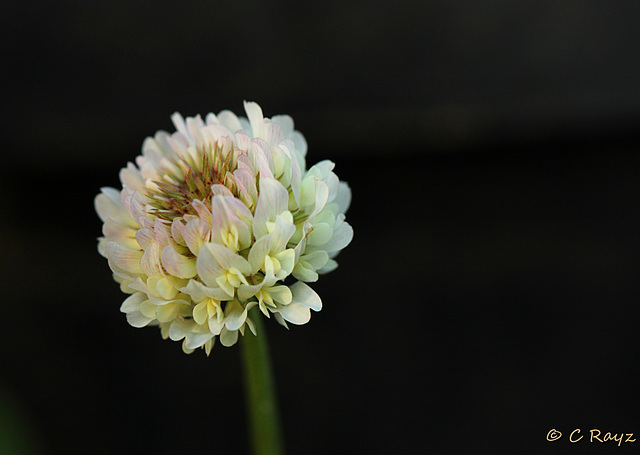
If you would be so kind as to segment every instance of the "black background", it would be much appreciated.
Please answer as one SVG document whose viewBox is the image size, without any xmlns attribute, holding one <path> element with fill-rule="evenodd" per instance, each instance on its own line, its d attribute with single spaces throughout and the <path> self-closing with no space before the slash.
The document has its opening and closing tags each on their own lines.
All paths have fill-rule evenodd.
<svg viewBox="0 0 640 455">
<path fill-rule="evenodd" d="M 152 453 L 248 453 L 239 349 L 216 346 L 209 359 L 200 351 L 188 356 L 152 328 L 135 330 L 118 310 L 123 298 L 95 244 L 102 226 L 92 207 L 100 186 L 119 187 L 118 170 L 138 154 L 144 137 L 172 128 L 169 117 L 176 110 L 186 116 L 229 109 L 241 114 L 243 99 L 260 102 L 266 116 L 289 113 L 309 143 L 308 163 L 333 159 L 338 176 L 351 184 L 354 199 L 346 218 L 355 229 L 354 241 L 339 257 L 340 268 L 313 285 L 325 304 L 307 325 L 287 330 L 267 320 L 288 453 L 295 454 L 358 453 L 603 453 L 640 451 L 640 330 L 639 152 L 640 132 L 640 3 L 603 1 L 477 2 L 472 1 L 305 3 L 289 1 L 137 2 L 23 2 L 2 14 L 5 131 L 0 175 L 2 318 L 0 390 L 0 440 L 7 453 L 74 454 Z M 637 441 L 619 446 L 587 441 L 592 428 L 615 433 L 636 433 Z M 566 438 L 576 427 L 587 437 L 573 445 Z M 554 427 L 564 434 L 558 442 L 547 442 L 546 435 Z"/>
</svg>

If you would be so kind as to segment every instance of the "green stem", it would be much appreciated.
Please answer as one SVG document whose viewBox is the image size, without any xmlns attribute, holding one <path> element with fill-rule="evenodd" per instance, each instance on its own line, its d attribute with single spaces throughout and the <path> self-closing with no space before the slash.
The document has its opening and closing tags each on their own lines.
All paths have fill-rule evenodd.
<svg viewBox="0 0 640 455">
<path fill-rule="evenodd" d="M 262 321 L 263 316 L 256 309 L 252 310 L 257 336 L 247 330 L 241 340 L 247 412 L 250 422 L 250 437 L 253 455 L 280 455 L 284 454 L 283 444 L 274 383 L 271 367 L 265 330 Z"/>
</svg>

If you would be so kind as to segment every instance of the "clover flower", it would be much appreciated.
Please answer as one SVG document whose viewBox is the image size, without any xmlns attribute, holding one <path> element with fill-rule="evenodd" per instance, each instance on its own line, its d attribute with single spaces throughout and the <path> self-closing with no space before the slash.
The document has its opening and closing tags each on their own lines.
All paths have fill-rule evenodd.
<svg viewBox="0 0 640 455">
<path fill-rule="evenodd" d="M 245 102 L 246 119 L 228 111 L 185 119 L 178 112 L 171 117 L 177 131 L 171 134 L 161 131 L 144 141 L 141 155 L 120 172 L 122 191 L 104 187 L 95 199 L 96 212 L 104 223 L 97 250 L 107 259 L 115 279 L 129 296 L 120 307 L 133 327 L 159 325 L 163 338 L 183 342 L 183 350 L 188 353 L 202 346 L 209 355 L 217 336 L 224 346 L 232 346 L 247 327 L 255 334 L 255 326 L 248 312 L 254 306 L 268 318 L 272 314 L 280 324 L 304 324 L 310 320 L 310 310 L 319 311 L 322 307 L 321 298 L 308 284 L 337 267 L 335 257 L 353 238 L 353 229 L 344 219 L 351 197 L 350 188 L 333 173 L 334 163 L 324 160 L 307 170 L 305 163 L 307 144 L 302 134 L 295 130 L 293 120 L 283 115 L 265 118 L 257 103 Z"/>
</svg>

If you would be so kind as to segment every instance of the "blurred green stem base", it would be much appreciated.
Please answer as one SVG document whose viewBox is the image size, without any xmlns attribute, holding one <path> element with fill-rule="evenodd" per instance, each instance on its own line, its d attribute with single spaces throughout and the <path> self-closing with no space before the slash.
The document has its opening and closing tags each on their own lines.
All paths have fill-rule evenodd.
<svg viewBox="0 0 640 455">
<path fill-rule="evenodd" d="M 241 344 L 245 389 L 247 412 L 249 420 L 250 440 L 253 455 L 284 455 L 283 442 L 278 409 L 266 335 L 263 323 L 263 317 L 257 307 L 251 310 L 257 334 L 255 337 L 248 329 L 241 339 Z"/>
</svg>

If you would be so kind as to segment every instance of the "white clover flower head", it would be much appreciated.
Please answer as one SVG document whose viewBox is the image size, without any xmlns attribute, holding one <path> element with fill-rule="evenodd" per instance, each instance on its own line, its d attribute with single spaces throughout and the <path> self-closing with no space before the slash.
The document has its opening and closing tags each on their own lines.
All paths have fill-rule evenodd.
<svg viewBox="0 0 640 455">
<path fill-rule="evenodd" d="M 209 355 L 217 335 L 224 346 L 232 346 L 247 327 L 255 334 L 255 327 L 247 312 L 256 305 L 267 318 L 272 314 L 280 324 L 304 324 L 310 320 L 310 310 L 319 311 L 322 307 L 321 299 L 307 283 L 318 281 L 318 275 L 333 270 L 338 266 L 334 258 L 353 238 L 353 230 L 344 217 L 352 196 L 349 187 L 333 173 L 334 163 L 324 160 L 307 170 L 305 164 L 307 145 L 303 135 L 295 130 L 293 120 L 283 115 L 265 118 L 257 103 L 245 102 L 246 119 L 227 111 L 184 119 L 178 112 L 171 117 L 177 131 L 171 134 L 162 131 L 144 141 L 141 155 L 120 172 L 122 191 L 104 187 L 95 199 L 95 208 L 104 224 L 98 246 L 99 253 L 106 257 L 115 279 L 129 296 L 120 307 L 132 327 L 159 326 L 163 337 L 176 341 L 183 340 L 183 350 L 188 353 L 202 346 Z"/>
</svg>

